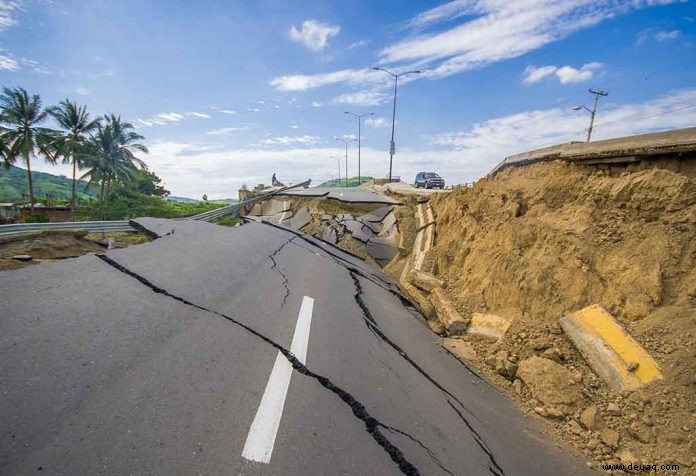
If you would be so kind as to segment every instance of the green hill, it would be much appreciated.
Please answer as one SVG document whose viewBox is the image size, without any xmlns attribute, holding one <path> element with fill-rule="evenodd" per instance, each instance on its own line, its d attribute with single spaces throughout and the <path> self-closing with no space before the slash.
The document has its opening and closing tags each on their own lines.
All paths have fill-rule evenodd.
<svg viewBox="0 0 696 476">
<path fill-rule="evenodd" d="M 324 182 L 316 187 L 345 187 L 346 183 L 345 179 L 334 179 Z M 348 177 L 348 187 L 356 187 L 360 185 L 358 182 L 358 177 Z M 364 183 L 370 180 L 373 180 L 373 177 L 361 177 L 361 183 Z"/>
<path fill-rule="evenodd" d="M 172 202 L 179 203 L 194 204 L 203 203 L 203 200 L 194 199 L 186 197 L 174 196 L 166 196 L 166 200 Z M 223 204 L 227 205 L 236 203 L 239 201 L 233 198 L 224 198 L 226 199 L 209 200 L 209 203 Z"/>
<path fill-rule="evenodd" d="M 48 193 L 53 197 L 60 200 L 71 200 L 72 181 L 69 177 L 55 175 L 41 172 L 32 172 L 33 187 L 34 195 L 37 200 L 44 199 Z M 26 169 L 12 166 L 8 169 L 0 166 L 0 202 L 9 202 L 22 201 L 22 194 L 28 194 L 28 186 Z M 83 199 L 96 196 L 96 191 L 89 190 L 85 190 L 87 182 L 79 180 L 76 187 L 78 198 Z"/>
</svg>

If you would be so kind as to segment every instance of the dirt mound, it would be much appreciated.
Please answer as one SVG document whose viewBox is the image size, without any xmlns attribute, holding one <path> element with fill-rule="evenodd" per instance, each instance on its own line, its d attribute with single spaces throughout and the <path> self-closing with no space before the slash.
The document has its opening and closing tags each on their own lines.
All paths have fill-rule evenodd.
<svg viewBox="0 0 696 476">
<path fill-rule="evenodd" d="M 696 168 L 601 168 L 554 162 L 507 170 L 494 177 L 482 179 L 471 189 L 462 188 L 430 199 L 437 220 L 436 243 L 426 259 L 424 269 L 447 282 L 447 293 L 463 315 L 484 311 L 515 319 L 502 340 L 494 344 L 467 335 L 486 369 L 491 370 L 484 362 L 503 349 L 517 362 L 537 355 L 553 359 L 581 377 L 582 393 L 604 413 L 610 404 L 622 409 L 619 415 L 607 416 L 610 426 L 620 434 L 619 448 L 603 443 L 599 434 L 584 430 L 575 432 L 582 407 L 557 424 L 571 426 L 568 438 L 598 462 L 618 461 L 620 451 L 631 451 L 649 462 L 679 463 L 694 470 L 696 390 Z M 612 313 L 663 367 L 664 379 L 628 396 L 613 393 L 597 378 L 559 328 L 558 318 L 596 302 Z M 529 409 L 538 404 L 532 393 L 493 371 L 489 377 L 502 387 L 513 389 Z"/>
</svg>

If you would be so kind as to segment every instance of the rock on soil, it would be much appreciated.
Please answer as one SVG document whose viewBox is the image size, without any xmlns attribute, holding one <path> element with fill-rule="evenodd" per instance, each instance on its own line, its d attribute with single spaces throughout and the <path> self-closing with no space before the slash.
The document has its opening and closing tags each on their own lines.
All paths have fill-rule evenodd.
<svg viewBox="0 0 696 476">
<path fill-rule="evenodd" d="M 569 414 L 583 404 L 584 400 L 580 386 L 574 383 L 571 372 L 561 365 L 551 360 L 534 356 L 521 361 L 517 370 L 517 375 L 530 390 L 533 397 L 545 405 L 556 409 L 565 414 Z"/>
</svg>

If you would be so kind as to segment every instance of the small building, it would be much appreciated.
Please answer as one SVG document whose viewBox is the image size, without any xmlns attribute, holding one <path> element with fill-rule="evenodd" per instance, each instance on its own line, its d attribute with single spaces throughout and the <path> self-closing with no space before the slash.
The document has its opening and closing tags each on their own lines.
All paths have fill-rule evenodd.
<svg viewBox="0 0 696 476">
<path fill-rule="evenodd" d="M 72 208 L 67 205 L 54 205 L 48 206 L 41 203 L 35 203 L 34 208 L 33 215 L 45 216 L 49 222 L 68 222 L 73 220 Z M 21 211 L 22 217 L 26 217 L 27 215 L 32 214 L 30 206 L 29 204 L 21 206 Z"/>
<path fill-rule="evenodd" d="M 16 204 L 12 202 L 0 202 L 0 223 L 8 223 L 13 222 L 17 220 L 19 216 L 19 212 L 18 208 Z"/>
</svg>

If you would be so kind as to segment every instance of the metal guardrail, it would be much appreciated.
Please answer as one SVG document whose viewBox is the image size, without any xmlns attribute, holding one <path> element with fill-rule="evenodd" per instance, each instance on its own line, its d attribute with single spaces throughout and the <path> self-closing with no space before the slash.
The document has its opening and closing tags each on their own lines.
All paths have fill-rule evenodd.
<svg viewBox="0 0 696 476">
<path fill-rule="evenodd" d="M 189 217 L 177 219 L 178 220 L 186 220 L 184 219 L 210 221 L 228 215 L 237 215 L 241 207 L 247 206 L 267 199 L 276 194 L 289 190 L 301 187 L 308 187 L 312 180 L 308 180 L 291 186 L 287 186 L 277 190 L 231 205 L 213 210 Z"/>
<path fill-rule="evenodd" d="M 0 225 L 0 238 L 19 236 L 49 230 L 74 231 L 85 231 L 89 233 L 124 232 L 138 231 L 127 220 L 120 220 L 116 221 L 92 221 L 45 223 L 23 223 Z M 223 207 L 192 216 L 176 219 L 181 220 L 211 221 L 225 216 L 238 214 L 240 208 L 267 199 L 275 194 L 299 187 L 307 187 L 312 181 L 308 180 L 301 183 L 276 190 L 239 203 Z"/>
<path fill-rule="evenodd" d="M 118 221 L 95 221 L 73 222 L 41 223 L 24 223 L 0 225 L 0 237 L 8 237 L 21 235 L 49 230 L 74 231 L 85 231 L 89 233 L 102 232 L 110 232 L 137 231 L 129 224 L 128 220 L 122 220 Z"/>
</svg>

